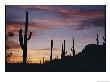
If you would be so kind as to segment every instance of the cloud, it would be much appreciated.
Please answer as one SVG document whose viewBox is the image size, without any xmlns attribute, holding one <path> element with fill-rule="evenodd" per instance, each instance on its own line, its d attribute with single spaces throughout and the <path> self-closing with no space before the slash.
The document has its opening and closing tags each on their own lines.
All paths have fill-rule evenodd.
<svg viewBox="0 0 110 82">
<path fill-rule="evenodd" d="M 97 10 L 91 9 L 83 10 L 80 8 L 76 8 L 72 7 L 74 8 L 65 7 L 57 6 L 59 7 L 51 6 L 47 6 L 49 5 L 44 6 L 40 5 L 42 6 L 21 6 L 25 9 L 40 11 L 52 13 L 60 15 L 60 18 L 56 17 L 58 18 L 50 19 L 44 19 L 46 18 L 42 19 L 35 19 L 32 21 L 37 22 L 41 24 L 48 25 L 49 27 L 54 26 L 64 26 L 66 27 L 71 26 L 69 27 L 73 26 L 77 26 L 76 25 L 80 27 L 75 29 L 77 30 L 88 29 L 94 27 L 101 27 L 99 26 L 103 27 L 105 23 L 103 22 L 106 20 L 102 19 L 99 18 L 105 18 L 105 9 Z M 64 16 L 69 16 L 68 18 Z M 72 17 L 74 18 L 69 18 Z"/>
<path fill-rule="evenodd" d="M 57 27 L 57 26 L 62 27 L 62 26 L 69 27 L 69 26 L 73 28 L 73 26 L 79 25 L 77 26 L 81 27 L 76 29 L 79 30 L 80 30 L 84 28 L 87 29 L 85 28 L 90 28 L 90 27 L 99 25 L 99 22 L 101 25 L 101 21 L 103 21 L 103 19 L 102 20 L 100 19 L 99 18 L 104 18 L 105 16 L 105 10 L 103 9 L 95 11 L 97 10 L 94 10 L 90 9 L 90 10 L 88 9 L 84 10 L 80 8 L 69 7 L 67 6 L 68 7 L 64 6 L 66 7 L 61 6 L 57 6 L 43 5 L 18 5 L 20 6 L 15 6 L 16 8 L 20 8 L 24 10 L 40 11 L 42 11 L 42 13 L 48 12 L 49 13 L 57 14 L 58 16 L 55 17 L 57 18 L 44 18 L 32 19 L 31 23 L 30 21 L 29 23 L 29 27 L 34 30 L 45 30 L 53 28 L 52 26 Z M 8 31 L 14 31 L 16 32 L 17 30 L 17 33 L 20 27 L 24 27 L 24 22 L 16 21 L 9 20 L 5 23 L 7 23 L 6 27 L 8 27 Z M 14 17 L 18 17 L 16 16 L 14 15 Z M 64 16 L 69 16 L 67 17 Z M 6 21 L 8 18 L 7 16 L 7 18 Z"/>
<path fill-rule="evenodd" d="M 46 51 L 44 50 L 49 51 L 52 49 L 50 48 L 45 48 L 41 49 L 33 49 L 31 50 L 40 51 Z M 57 48 L 53 48 L 54 51 L 59 51 L 59 49 Z"/>
<path fill-rule="evenodd" d="M 13 7 L 20 8 L 24 10 L 27 10 L 40 11 L 52 13 L 55 13 L 61 15 L 74 16 L 87 17 L 91 18 L 90 17 L 94 18 L 92 17 L 101 17 L 105 15 L 105 10 L 104 9 L 100 10 L 97 10 L 97 11 L 93 9 L 85 8 L 86 10 L 80 8 L 76 8 L 71 6 L 72 7 L 64 6 L 66 7 L 62 6 L 60 6 L 56 5 L 58 6 L 54 5 L 21 5 L 17 6 L 13 6 Z M 18 16 L 13 16 L 16 17 Z"/>
<path fill-rule="evenodd" d="M 90 10 L 92 9 L 88 10 L 90 9 L 86 10 L 81 10 L 81 8 L 76 8 L 72 7 L 74 8 L 70 8 L 67 6 L 68 7 L 57 6 L 59 7 L 54 6 L 44 5 L 37 5 L 33 6 L 31 5 L 28 5 L 24 6 L 20 6 L 21 8 L 29 10 L 37 11 L 41 11 L 50 13 L 54 13 L 65 16 L 76 16 L 88 19 L 88 18 L 92 18 L 103 17 L 105 16 L 105 10 L 95 11 L 97 10 Z"/>
<path fill-rule="evenodd" d="M 54 12 L 57 10 L 53 7 L 48 5 L 21 5 L 17 7 L 20 7 L 21 9 L 34 11 L 40 11 L 51 12 L 55 11 Z"/>
<path fill-rule="evenodd" d="M 11 40 L 6 40 L 6 46 L 9 46 L 9 49 L 21 49 L 20 44 Z"/>
<path fill-rule="evenodd" d="M 90 10 L 86 11 L 82 11 L 78 9 L 76 10 L 71 10 L 73 9 L 69 10 L 66 10 L 59 12 L 60 14 L 68 16 L 75 16 L 87 19 L 95 18 L 100 17 L 104 17 L 105 16 L 105 12 L 103 11 L 90 11 L 92 10 L 88 11 Z"/>
<path fill-rule="evenodd" d="M 55 19 L 49 18 L 42 18 L 40 19 L 33 19 L 33 22 L 36 22 L 41 24 L 46 25 L 49 27 L 53 26 L 57 27 L 57 26 L 61 27 L 59 26 L 69 26 L 76 25 L 80 22 L 79 19 L 75 19 L 67 18 L 53 18 Z"/>
<path fill-rule="evenodd" d="M 11 19 L 16 19 L 20 17 L 22 17 L 16 14 L 14 15 L 15 14 L 6 13 L 6 21 L 10 20 Z"/>
<path fill-rule="evenodd" d="M 24 26 L 25 23 L 24 22 L 16 21 L 7 21 L 6 24 L 6 32 L 19 32 L 19 29 L 22 28 L 24 29 L 25 25 Z M 28 29 L 35 30 L 40 30 L 40 29 L 44 30 L 49 29 L 49 27 L 45 25 L 37 24 L 33 22 L 30 22 L 28 27 L 30 28 Z"/>
<path fill-rule="evenodd" d="M 105 18 L 99 18 L 95 19 L 91 19 L 82 21 L 79 27 L 75 29 L 78 30 L 82 30 L 94 28 L 98 27 L 99 28 L 105 28 Z"/>
</svg>

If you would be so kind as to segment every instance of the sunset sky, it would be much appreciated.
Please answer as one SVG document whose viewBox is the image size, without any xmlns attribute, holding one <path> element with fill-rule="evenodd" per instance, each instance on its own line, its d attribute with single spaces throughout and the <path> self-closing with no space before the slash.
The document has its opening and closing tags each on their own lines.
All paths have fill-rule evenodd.
<svg viewBox="0 0 110 82">
<path fill-rule="evenodd" d="M 49 59 L 50 55 L 51 40 L 53 40 L 53 57 L 54 59 L 57 55 L 60 59 L 61 53 L 61 47 L 63 40 L 66 40 L 66 51 L 68 52 L 67 55 L 71 54 L 72 40 L 72 36 L 74 37 L 75 41 L 75 47 L 76 53 L 80 52 L 86 44 L 96 44 L 96 34 L 99 34 L 99 44 L 101 44 L 103 43 L 103 39 L 102 38 L 105 34 L 105 6 L 101 5 L 95 6 L 97 5 L 85 5 L 87 6 L 81 5 L 65 5 L 67 6 L 61 5 L 53 5 L 55 6 L 47 5 L 43 6 L 35 5 L 27 5 L 23 6 L 19 5 L 17 6 L 7 5 L 6 8 L 6 38 L 7 36 L 6 42 L 6 46 L 9 46 L 9 50 L 8 48 L 7 52 L 8 53 L 12 52 L 13 54 L 11 61 L 17 62 L 23 60 L 21 59 L 22 55 L 22 51 L 21 48 L 19 44 L 19 30 L 20 28 L 24 29 L 25 18 L 25 14 L 27 10 L 29 13 L 29 28 L 28 32 L 32 32 L 33 33 L 31 38 L 28 42 L 28 59 L 30 56 L 30 60 L 33 62 L 39 63 L 40 59 L 42 59 L 42 57 L 46 57 L 44 58 Z M 11 37 L 9 34 L 9 32 L 13 32 L 15 34 Z"/>
</svg>

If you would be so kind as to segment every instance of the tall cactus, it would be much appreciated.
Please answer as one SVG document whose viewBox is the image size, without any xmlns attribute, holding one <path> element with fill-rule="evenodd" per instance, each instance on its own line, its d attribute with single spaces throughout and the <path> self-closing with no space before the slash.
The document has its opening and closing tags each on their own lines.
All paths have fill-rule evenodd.
<svg viewBox="0 0 110 82">
<path fill-rule="evenodd" d="M 51 40 L 51 50 L 50 61 L 52 61 L 52 54 L 53 44 L 53 40 Z"/>
<path fill-rule="evenodd" d="M 74 38 L 72 36 L 73 40 L 73 48 L 72 46 L 71 50 L 73 54 L 74 57 L 75 53 L 74 44 Z"/>
<path fill-rule="evenodd" d="M 65 39 L 64 42 L 64 57 L 67 52 L 66 50 L 65 52 Z"/>
<path fill-rule="evenodd" d="M 64 44 L 62 44 L 62 50 L 61 59 L 64 59 L 65 55 L 67 52 L 67 50 L 65 53 L 65 41 L 64 39 Z M 63 47 L 63 45 L 64 45 L 64 46 Z"/>
<path fill-rule="evenodd" d="M 97 44 L 98 45 L 99 45 L 98 34 L 97 35 L 97 40 L 96 38 Z"/>
<path fill-rule="evenodd" d="M 22 30 L 21 28 L 19 31 L 19 39 L 20 45 L 23 51 L 23 63 L 26 63 L 27 59 L 27 41 L 31 38 L 32 34 L 32 33 L 31 31 L 28 37 L 27 38 L 28 28 L 28 12 L 26 12 L 26 17 L 25 26 L 25 30 L 24 35 L 23 37 Z"/>
</svg>

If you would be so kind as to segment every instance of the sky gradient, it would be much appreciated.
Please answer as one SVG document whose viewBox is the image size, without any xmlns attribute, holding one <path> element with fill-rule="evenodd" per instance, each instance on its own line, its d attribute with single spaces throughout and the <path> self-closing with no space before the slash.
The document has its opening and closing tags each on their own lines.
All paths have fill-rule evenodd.
<svg viewBox="0 0 110 82">
<path fill-rule="evenodd" d="M 99 34 L 99 42 L 100 46 L 103 42 L 103 41 L 102 37 L 105 36 L 105 6 L 101 5 L 57 5 L 45 5 L 41 6 L 37 5 L 13 5 L 7 5 L 6 8 L 6 38 L 7 36 L 6 42 L 6 46 L 8 46 L 10 48 L 6 50 L 7 54 L 11 52 L 13 53 L 13 56 L 11 58 L 11 62 L 15 62 L 22 61 L 22 52 L 21 48 L 19 44 L 19 30 L 20 28 L 24 29 L 25 18 L 25 14 L 27 10 L 29 13 L 29 17 L 28 15 L 29 21 L 29 28 L 28 32 L 32 32 L 33 33 L 31 38 L 28 42 L 28 57 L 34 64 L 34 62 L 39 63 L 40 59 L 42 60 L 42 57 L 45 57 L 45 59 L 49 59 L 50 55 L 50 49 L 51 45 L 50 44 L 51 40 L 53 40 L 53 57 L 54 59 L 57 55 L 60 59 L 61 53 L 61 45 L 64 39 L 65 41 L 66 39 L 66 51 L 68 51 L 67 55 L 71 54 L 72 41 L 72 37 L 74 37 L 75 41 L 75 47 L 76 53 L 80 52 L 83 48 L 85 46 L 88 44 L 96 44 L 96 35 Z M 14 34 L 12 37 L 8 34 L 11 32 L 15 33 Z"/>
</svg>

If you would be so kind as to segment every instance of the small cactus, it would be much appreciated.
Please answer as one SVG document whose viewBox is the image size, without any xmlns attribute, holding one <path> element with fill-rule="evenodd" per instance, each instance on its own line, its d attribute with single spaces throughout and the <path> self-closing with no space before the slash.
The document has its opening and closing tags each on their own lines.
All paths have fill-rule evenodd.
<svg viewBox="0 0 110 82">
<path fill-rule="evenodd" d="M 102 43 L 106 43 L 106 39 L 107 38 L 103 37 L 104 42 Z"/>
<path fill-rule="evenodd" d="M 45 63 L 44 56 L 43 58 L 43 65 Z"/>
<path fill-rule="evenodd" d="M 65 53 L 65 39 L 64 42 L 64 54 L 68 53 L 67 52 L 67 50 Z"/>
<path fill-rule="evenodd" d="M 74 44 L 74 38 L 72 36 L 73 40 L 73 48 L 72 46 L 71 50 L 73 54 L 74 57 L 75 53 Z"/>
<path fill-rule="evenodd" d="M 98 45 L 99 45 L 98 34 L 97 35 L 97 40 L 96 38 L 97 44 Z"/>
<path fill-rule="evenodd" d="M 41 65 L 41 61 L 40 59 L 40 63 Z"/>
<path fill-rule="evenodd" d="M 62 43 L 62 53 L 61 53 L 61 59 L 64 59 L 66 53 L 67 54 L 67 51 L 65 52 L 65 40 L 64 40 L 64 44 Z M 64 45 L 64 46 L 63 46 Z"/>
</svg>

